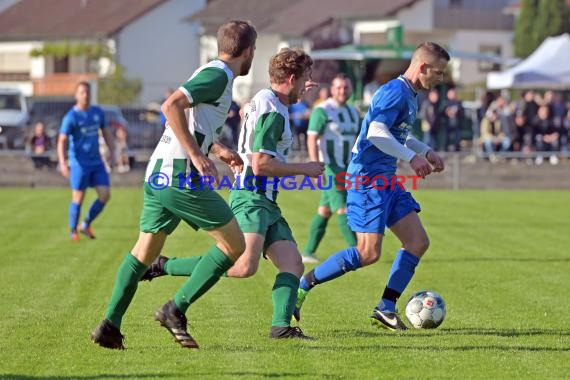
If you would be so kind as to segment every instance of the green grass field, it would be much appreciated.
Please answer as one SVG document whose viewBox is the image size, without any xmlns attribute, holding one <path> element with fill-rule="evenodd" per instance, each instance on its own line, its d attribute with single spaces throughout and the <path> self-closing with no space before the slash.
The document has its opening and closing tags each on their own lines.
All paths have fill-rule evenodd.
<svg viewBox="0 0 570 380">
<path fill-rule="evenodd" d="M 127 351 L 109 351 L 90 343 L 89 332 L 101 321 L 118 266 L 137 238 L 141 193 L 138 189 L 113 189 L 113 200 L 95 224 L 97 241 L 68 242 L 67 227 L 68 189 L 4 189 L 0 191 L 0 243 L 2 255 L 0 282 L 0 379 L 141 379 L 210 378 L 279 379 L 472 378 L 498 379 L 513 378 L 570 378 L 570 307 L 565 296 L 570 286 L 569 223 L 570 192 L 418 191 L 415 195 L 425 209 L 421 215 L 433 243 L 399 304 L 401 310 L 410 294 L 424 288 L 440 291 L 447 303 L 447 318 L 438 330 L 413 330 L 398 334 L 375 330 L 367 318 L 382 292 L 398 244 L 392 235 L 388 233 L 380 262 L 314 289 L 304 306 L 302 329 L 318 341 L 275 341 L 267 338 L 271 317 L 271 288 L 277 270 L 264 261 L 255 277 L 244 280 L 224 278 L 189 310 L 190 331 L 201 345 L 201 350 L 186 350 L 174 343 L 170 335 L 153 320 L 153 312 L 173 295 L 184 279 L 180 277 L 161 278 L 149 283 L 142 283 L 122 326 Z M 279 201 L 301 247 L 306 241 L 307 228 L 318 200 L 318 192 L 285 192 Z M 212 243 L 206 234 L 182 224 L 167 242 L 164 254 L 171 256 L 201 255 Z M 345 246 L 333 219 L 318 253 L 323 258 Z M 87 201 L 94 199 L 90 191 Z"/>
</svg>

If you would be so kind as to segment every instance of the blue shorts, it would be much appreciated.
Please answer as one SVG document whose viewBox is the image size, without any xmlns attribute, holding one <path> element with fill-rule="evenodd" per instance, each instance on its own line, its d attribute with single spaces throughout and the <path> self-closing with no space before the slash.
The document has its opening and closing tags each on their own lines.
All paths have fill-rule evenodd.
<svg viewBox="0 0 570 380">
<path fill-rule="evenodd" d="M 357 190 L 353 189 L 348 189 L 347 200 L 347 217 L 349 227 L 355 232 L 373 233 L 384 234 L 385 227 L 389 228 L 412 211 L 421 212 L 420 206 L 414 199 L 410 193 L 398 187 L 391 189 L 378 190 L 371 187 Z"/>
<path fill-rule="evenodd" d="M 76 163 L 70 165 L 70 183 L 72 190 L 84 190 L 88 187 L 95 187 L 100 186 L 109 187 L 110 183 L 109 176 L 103 163 L 96 165 L 86 165 L 82 166 Z"/>
</svg>

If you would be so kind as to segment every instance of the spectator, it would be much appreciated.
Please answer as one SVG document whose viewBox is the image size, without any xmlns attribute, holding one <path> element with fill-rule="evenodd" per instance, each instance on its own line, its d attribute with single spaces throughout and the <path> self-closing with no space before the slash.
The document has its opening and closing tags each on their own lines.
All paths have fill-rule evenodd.
<svg viewBox="0 0 570 380">
<path fill-rule="evenodd" d="M 439 93 L 437 89 L 432 89 L 429 93 L 427 99 L 423 101 L 420 110 L 420 116 L 422 120 L 422 124 L 421 126 L 423 134 L 423 142 L 431 147 L 435 150 L 439 150 L 439 146 L 438 135 L 442 119 L 442 114 L 439 101 Z"/>
<path fill-rule="evenodd" d="M 292 104 L 289 107 L 290 121 L 294 128 L 295 136 L 295 142 L 292 149 L 301 150 L 307 150 L 306 145 L 307 132 L 308 128 L 311 111 L 311 107 L 307 104 L 305 100 L 301 99 L 296 103 Z"/>
<path fill-rule="evenodd" d="M 380 64 L 378 64 L 375 69 L 374 75 L 372 81 L 368 82 L 364 87 L 363 92 L 363 107 L 368 108 L 374 94 L 380 86 L 382 82 L 382 74 L 380 68 Z"/>
<path fill-rule="evenodd" d="M 165 92 L 164 97 L 160 102 L 160 106 L 167 99 L 174 93 L 174 90 L 172 88 L 168 88 Z M 163 126 L 166 124 L 166 118 L 162 111 L 160 111 L 159 115 L 160 121 Z"/>
<path fill-rule="evenodd" d="M 560 141 L 561 147 L 561 152 L 566 156 L 568 156 L 569 145 L 570 127 L 570 109 L 568 109 L 568 110 L 565 117 L 562 121 L 562 128 L 561 133 L 562 133 Z"/>
<path fill-rule="evenodd" d="M 115 136 L 115 149 L 117 169 L 117 173 L 124 173 L 130 171 L 130 166 L 128 154 L 127 137 L 127 132 L 125 128 L 120 127 L 116 129 Z"/>
<path fill-rule="evenodd" d="M 520 110 L 515 113 L 514 123 L 515 127 L 513 139 L 512 146 L 513 151 L 526 153 L 530 153 L 532 150 L 533 141 L 532 143 L 532 126 L 530 122 L 526 119 L 524 112 Z"/>
<path fill-rule="evenodd" d="M 553 123 L 557 127 L 561 127 L 563 119 L 566 117 L 566 105 L 560 93 L 551 91 L 550 90 L 545 92 L 544 97 L 544 105 L 547 105 L 549 107 L 550 117 Z"/>
<path fill-rule="evenodd" d="M 535 94 L 533 90 L 529 90 L 525 92 L 524 91 L 523 95 L 523 100 L 520 106 L 524 114 L 526 120 L 532 123 L 535 119 L 537 115 L 538 107 L 539 107 L 535 99 Z"/>
<path fill-rule="evenodd" d="M 46 133 L 46 129 L 45 125 L 43 121 L 37 121 L 34 127 L 33 133 L 28 143 L 28 151 L 30 152 L 31 158 L 35 168 L 49 167 L 50 162 L 46 152 L 51 149 L 51 142 L 49 138 Z"/>
<path fill-rule="evenodd" d="M 229 147 L 235 150 L 237 148 L 240 129 L 241 118 L 240 113 L 241 108 L 239 104 L 233 100 L 232 101 L 228 113 L 224 129 L 228 132 L 223 135 L 230 135 L 223 139 L 223 143 Z"/>
<path fill-rule="evenodd" d="M 472 127 L 473 135 L 473 139 L 476 140 L 480 137 L 480 130 L 481 124 L 484 118 L 489 107 L 495 99 L 493 92 L 488 91 L 481 95 L 480 100 L 481 105 L 476 111 L 476 116 L 477 120 Z"/>
<path fill-rule="evenodd" d="M 490 113 L 492 111 L 496 111 L 502 125 L 504 133 L 508 135 L 508 136 L 512 136 L 512 131 L 514 126 L 513 113 L 511 108 L 506 97 L 500 94 L 491 104 L 488 109 L 487 113 Z"/>
<path fill-rule="evenodd" d="M 489 154 L 490 161 L 495 161 L 496 159 L 494 152 L 498 151 L 505 152 L 509 150 L 511 144 L 511 140 L 508 133 L 508 126 L 504 125 L 504 124 L 497 109 L 489 109 L 481 124 L 481 138 L 486 153 Z"/>
<path fill-rule="evenodd" d="M 444 122 L 445 129 L 443 147 L 444 151 L 448 151 L 450 144 L 455 152 L 460 150 L 460 134 L 464 119 L 464 109 L 461 103 L 458 99 L 456 89 L 452 87 L 447 90 L 447 98 L 444 107 L 444 116 L 445 124 Z"/>
<path fill-rule="evenodd" d="M 537 152 L 552 152 L 549 158 L 550 163 L 554 165 L 558 164 L 558 157 L 553 153 L 559 150 L 560 136 L 559 130 L 555 127 L 550 118 L 550 109 L 547 105 L 541 105 L 538 109 L 537 117 L 534 122 L 533 131 L 536 148 Z M 544 159 L 540 153 L 535 160 L 536 164 L 538 165 L 542 164 Z"/>
<path fill-rule="evenodd" d="M 324 86 L 326 87 L 321 87 L 318 92 L 318 96 L 315 100 L 313 104 L 313 108 L 317 107 L 319 104 L 325 101 L 331 96 L 329 87 Z"/>
</svg>

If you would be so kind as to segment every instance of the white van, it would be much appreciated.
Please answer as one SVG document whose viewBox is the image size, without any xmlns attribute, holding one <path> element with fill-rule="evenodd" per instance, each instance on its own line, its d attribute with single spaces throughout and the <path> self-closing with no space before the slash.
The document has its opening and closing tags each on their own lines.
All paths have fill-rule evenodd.
<svg viewBox="0 0 570 380">
<path fill-rule="evenodd" d="M 14 89 L 10 89 L 0 88 L 0 148 L 5 149 L 23 149 L 25 146 L 25 141 L 29 119 L 29 115 L 26 100 L 21 91 Z"/>
</svg>

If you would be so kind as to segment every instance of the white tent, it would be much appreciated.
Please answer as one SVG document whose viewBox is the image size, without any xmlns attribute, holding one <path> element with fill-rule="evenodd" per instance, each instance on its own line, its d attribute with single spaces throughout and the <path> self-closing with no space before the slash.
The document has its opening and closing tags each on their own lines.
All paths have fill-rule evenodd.
<svg viewBox="0 0 570 380">
<path fill-rule="evenodd" d="M 515 88 L 541 88 L 566 89 L 570 88 L 570 34 L 563 34 L 556 37 L 548 37 L 543 42 L 530 56 L 515 66 L 502 72 L 492 72 L 487 75 L 487 88 L 492 89 Z"/>
</svg>

